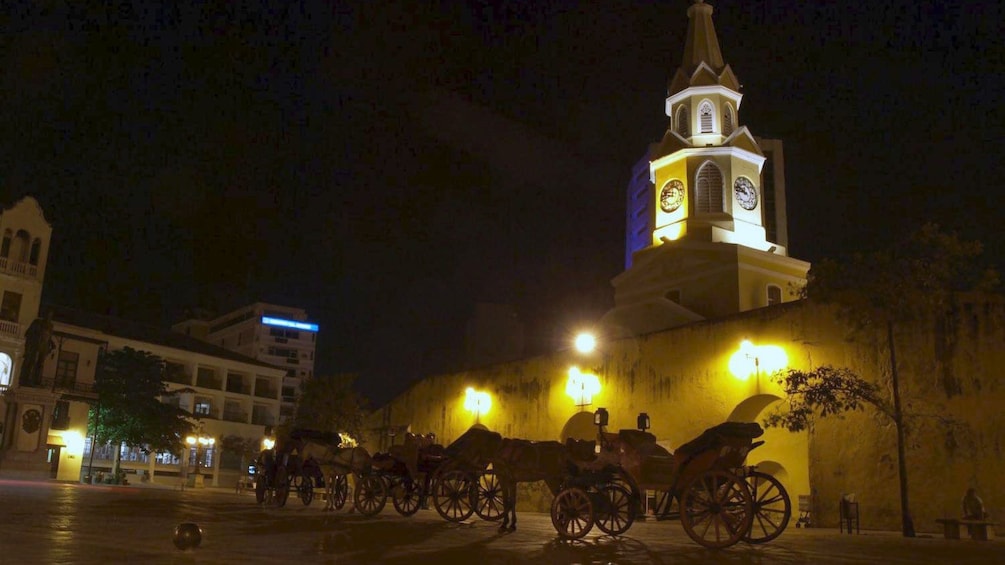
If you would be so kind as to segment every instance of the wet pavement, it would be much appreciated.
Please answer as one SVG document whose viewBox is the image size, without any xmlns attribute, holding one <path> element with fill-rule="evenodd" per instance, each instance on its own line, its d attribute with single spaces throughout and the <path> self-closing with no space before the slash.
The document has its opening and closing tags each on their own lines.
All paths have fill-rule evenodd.
<svg viewBox="0 0 1005 565">
<path fill-rule="evenodd" d="M 794 564 L 878 563 L 919 565 L 948 563 L 971 564 L 1005 563 L 1005 541 L 942 540 L 940 535 L 906 539 L 893 532 L 864 532 L 860 535 L 842 535 L 834 529 L 788 529 L 779 539 L 757 546 L 741 543 L 724 550 L 708 550 L 692 542 L 678 522 L 639 521 L 620 539 L 592 532 L 581 541 L 567 542 L 558 539 L 547 514 L 520 512 L 518 532 L 500 534 L 495 524 L 474 519 L 462 524 L 447 523 L 433 510 L 423 510 L 409 518 L 399 516 L 389 504 L 379 516 L 368 518 L 345 511 L 322 513 L 319 499 L 306 506 L 292 496 L 285 508 L 257 505 L 252 494 L 221 489 L 175 490 L 153 486 L 120 487 L 0 480 L 0 563 L 61 563 L 230 564 L 237 563 L 426 564 L 634 564 L 663 563 Z M 201 546 L 181 552 L 172 543 L 174 527 L 183 522 L 197 522 L 204 532 Z"/>
</svg>

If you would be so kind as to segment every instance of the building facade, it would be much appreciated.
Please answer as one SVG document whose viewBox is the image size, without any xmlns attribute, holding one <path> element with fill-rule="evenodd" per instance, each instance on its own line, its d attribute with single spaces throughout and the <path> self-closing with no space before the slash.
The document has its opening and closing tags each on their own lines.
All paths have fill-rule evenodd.
<svg viewBox="0 0 1005 565">
<path fill-rule="evenodd" d="M 175 331 L 283 369 L 285 373 L 281 390 L 281 416 L 284 420 L 293 416 L 297 399 L 304 381 L 313 377 L 318 329 L 318 324 L 310 322 L 306 311 L 299 308 L 263 303 L 255 303 L 209 319 L 189 319 L 173 325 Z"/>
<path fill-rule="evenodd" d="M 235 446 L 258 446 L 268 429 L 279 421 L 282 383 L 287 371 L 237 353 L 183 335 L 122 320 L 54 306 L 39 306 L 51 231 L 37 202 L 29 197 L 2 211 L 0 232 L 12 236 L 4 241 L 0 277 L 0 288 L 5 306 L 0 333 L 0 408 L 4 418 L 0 434 L 0 476 L 53 479 L 75 481 L 111 468 L 115 448 L 122 450 L 122 467 L 135 480 L 146 473 L 150 481 L 183 481 L 198 468 L 213 484 L 229 484 L 247 471 Z M 187 452 L 145 454 L 140 446 L 97 446 L 93 450 L 87 433 L 90 410 L 98 400 L 93 387 L 100 354 L 127 347 L 156 355 L 166 362 L 169 389 L 185 391 L 162 399 L 191 413 L 199 435 L 214 445 L 188 448 Z"/>
</svg>

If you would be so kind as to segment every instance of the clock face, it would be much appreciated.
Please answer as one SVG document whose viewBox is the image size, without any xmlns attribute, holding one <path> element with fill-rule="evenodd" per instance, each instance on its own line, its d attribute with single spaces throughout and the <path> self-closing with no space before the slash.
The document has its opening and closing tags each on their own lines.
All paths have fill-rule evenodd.
<svg viewBox="0 0 1005 565">
<path fill-rule="evenodd" d="M 734 188 L 735 198 L 742 208 L 746 210 L 752 210 L 757 207 L 758 201 L 758 193 L 756 188 L 750 180 L 744 177 L 738 177 L 734 184 Z"/>
<path fill-rule="evenodd" d="M 669 213 L 676 211 L 680 207 L 684 200 L 685 191 L 683 183 L 679 180 L 674 179 L 666 183 L 662 189 L 660 195 L 660 206 L 663 211 Z"/>
</svg>

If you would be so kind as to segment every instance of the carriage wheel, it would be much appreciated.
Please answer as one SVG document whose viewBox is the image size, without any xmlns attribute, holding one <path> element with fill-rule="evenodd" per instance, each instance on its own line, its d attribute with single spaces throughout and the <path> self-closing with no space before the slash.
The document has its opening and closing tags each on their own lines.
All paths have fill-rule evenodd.
<svg viewBox="0 0 1005 565">
<path fill-rule="evenodd" d="M 388 496 L 387 487 L 383 479 L 376 475 L 368 475 L 357 482 L 354 492 L 354 504 L 356 509 L 364 516 L 373 516 L 380 512 L 386 504 Z"/>
<path fill-rule="evenodd" d="M 346 475 L 335 475 L 333 480 L 332 495 L 333 498 L 332 505 L 337 511 L 343 508 L 348 498 L 348 493 L 349 491 L 347 477 Z"/>
<path fill-rule="evenodd" d="M 492 471 L 487 471 L 479 477 L 477 488 L 478 489 L 475 507 L 475 513 L 481 518 L 488 521 L 498 521 L 503 517 L 504 505 L 501 484 L 496 474 Z"/>
<path fill-rule="evenodd" d="M 275 490 L 275 501 L 278 507 L 283 507 L 286 503 L 289 495 L 290 487 L 290 481 L 285 467 L 279 467 L 276 471 L 273 481 Z"/>
<path fill-rule="evenodd" d="M 635 520 L 635 501 L 630 491 L 619 484 L 609 484 L 602 487 L 594 498 L 594 510 L 596 526 L 605 533 L 615 536 L 620 535 L 629 529 Z"/>
<path fill-rule="evenodd" d="M 786 528 L 791 516 L 791 503 L 788 493 L 776 478 L 768 474 L 752 470 L 745 478 L 753 499 L 753 520 L 749 531 L 742 537 L 745 542 L 756 544 L 765 543 L 778 537 Z"/>
<path fill-rule="evenodd" d="M 393 505 L 397 512 L 403 516 L 412 516 L 419 510 L 420 506 L 421 490 L 416 482 L 410 480 L 401 480 L 391 487 Z"/>
<path fill-rule="evenodd" d="M 577 487 L 571 487 L 560 492 L 553 501 L 551 509 L 551 517 L 553 525 L 560 537 L 567 539 L 578 539 L 583 537 L 592 529 L 594 522 L 594 508 L 589 496 L 584 490 Z"/>
<path fill-rule="evenodd" d="M 680 513 L 682 525 L 690 537 L 699 544 L 709 548 L 722 548 L 730 546 L 739 541 L 750 529 L 753 513 L 752 497 L 745 481 L 733 474 L 722 470 L 711 470 L 699 475 L 690 481 L 684 490 L 680 499 Z"/>
<path fill-rule="evenodd" d="M 452 522 L 460 522 L 470 517 L 475 511 L 474 499 L 477 495 L 476 486 L 471 475 L 459 470 L 438 473 L 433 486 L 433 499 L 437 512 L 445 519 Z"/>
<path fill-rule="evenodd" d="M 305 472 L 300 475 L 296 476 L 294 480 L 297 491 L 300 499 L 305 506 L 310 505 L 314 497 L 313 478 Z"/>
</svg>

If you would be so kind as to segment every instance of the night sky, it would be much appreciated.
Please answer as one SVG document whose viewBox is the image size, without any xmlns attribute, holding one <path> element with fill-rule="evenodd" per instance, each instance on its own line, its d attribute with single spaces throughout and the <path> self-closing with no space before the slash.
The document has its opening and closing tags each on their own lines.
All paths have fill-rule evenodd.
<svg viewBox="0 0 1005 565">
<path fill-rule="evenodd" d="M 596 319 L 614 303 L 609 280 L 624 269 L 624 195 L 631 168 L 667 127 L 663 110 L 667 79 L 678 66 L 685 41 L 687 2 L 555 2 L 491 2 L 219 2 L 187 8 L 125 1 L 120 9 L 67 7 L 63 2 L 11 2 L 0 8 L 0 58 L 3 68 L 0 122 L 0 203 L 35 195 L 54 228 L 44 300 L 166 327 L 194 307 L 229 308 L 260 300 L 303 307 L 321 325 L 316 372 L 358 371 L 361 390 L 378 403 L 456 354 L 474 301 L 511 303 L 528 325 L 531 350 L 555 349 L 575 327 Z M 791 255 L 808 261 L 884 244 L 919 221 L 931 220 L 986 243 L 988 261 L 1005 265 L 1005 245 L 999 241 L 1003 113 L 1005 65 L 1001 2 L 838 2 L 721 0 L 712 2 L 722 53 L 744 85 L 740 121 L 756 135 L 785 140 Z"/>
</svg>

